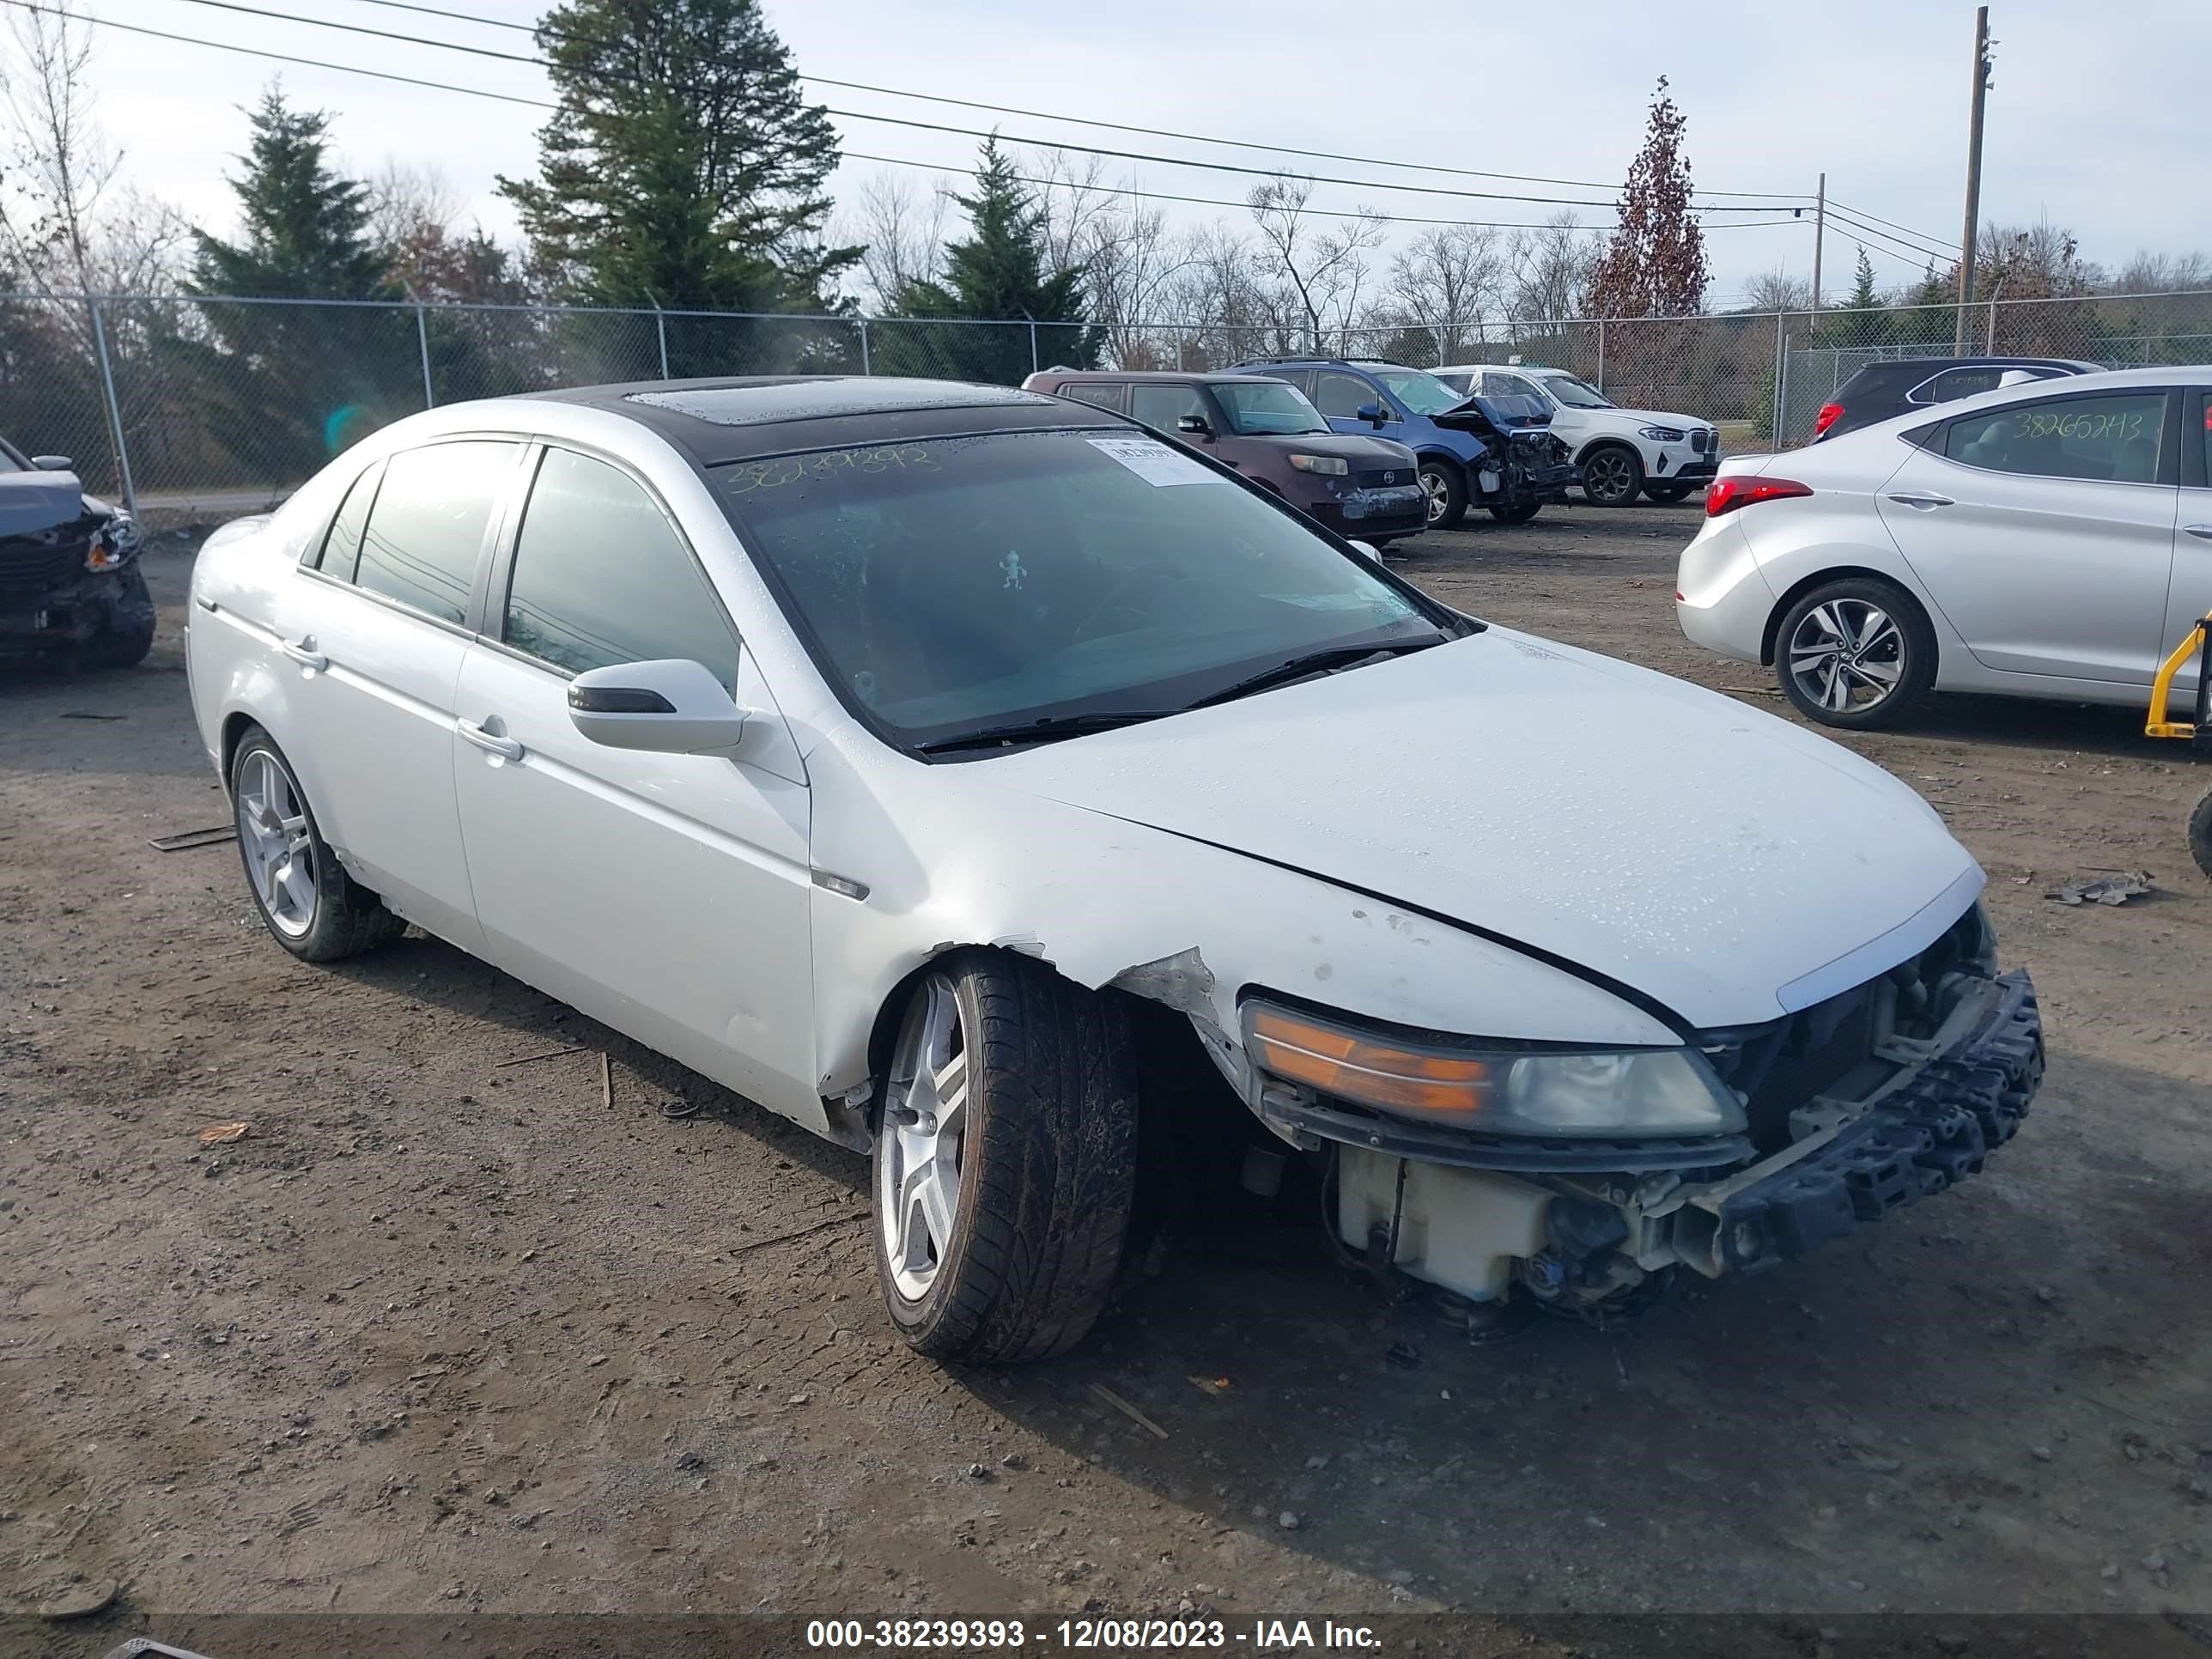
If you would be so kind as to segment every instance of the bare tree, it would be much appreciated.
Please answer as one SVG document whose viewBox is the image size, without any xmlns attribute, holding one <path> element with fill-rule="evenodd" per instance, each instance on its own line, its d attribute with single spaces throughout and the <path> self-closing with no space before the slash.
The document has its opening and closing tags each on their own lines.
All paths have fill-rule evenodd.
<svg viewBox="0 0 2212 1659">
<path fill-rule="evenodd" d="M 1351 221 L 1324 231 L 1304 210 L 1312 191 L 1311 182 L 1279 173 L 1253 188 L 1247 199 L 1259 234 L 1264 270 L 1274 285 L 1278 310 L 1292 313 L 1306 331 L 1309 349 L 1320 349 L 1324 328 L 1347 328 L 1358 313 L 1363 289 L 1370 270 L 1365 256 L 1382 245 L 1387 220 L 1364 209 Z"/>
<path fill-rule="evenodd" d="M 1779 265 L 1751 279 L 1745 287 L 1745 304 L 1752 311 L 1765 313 L 1804 311 L 1809 308 L 1812 295 L 1808 279 L 1789 276 Z"/>
<path fill-rule="evenodd" d="M 369 180 L 372 195 L 368 229 L 375 242 L 396 249 L 419 240 L 449 240 L 457 234 L 463 204 L 461 194 L 436 165 L 415 166 L 388 156 L 380 170 Z"/>
<path fill-rule="evenodd" d="M 1482 324 L 1501 299 L 1506 269 L 1496 229 L 1488 227 L 1464 225 L 1431 228 L 1393 255 L 1387 295 L 1395 323 L 1413 325 L 1434 334 L 1438 362 L 1458 361 L 1482 336 Z"/>
<path fill-rule="evenodd" d="M 934 281 L 941 273 L 951 194 L 943 179 L 933 179 L 918 188 L 902 175 L 878 172 L 862 184 L 855 197 L 850 225 L 839 227 L 838 238 L 862 244 L 861 275 L 867 292 L 864 296 L 876 310 L 889 309 L 907 289 L 916 283 Z"/>
<path fill-rule="evenodd" d="M 1533 232 L 1516 231 L 1508 246 L 1510 307 L 1516 321 L 1551 321 L 1574 318 L 1584 314 L 1600 255 L 1589 233 L 1572 210 L 1564 209 L 1552 215 L 1542 228 Z"/>
<path fill-rule="evenodd" d="M 2121 266 L 2111 283 L 2113 293 L 2124 295 L 2178 292 L 2212 288 L 2212 257 L 2200 252 L 2171 254 L 2139 250 Z"/>
</svg>

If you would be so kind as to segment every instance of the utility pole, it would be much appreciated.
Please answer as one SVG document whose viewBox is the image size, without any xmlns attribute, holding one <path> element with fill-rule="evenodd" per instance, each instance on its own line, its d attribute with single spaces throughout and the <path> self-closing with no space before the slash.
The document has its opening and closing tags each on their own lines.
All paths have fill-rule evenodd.
<svg viewBox="0 0 2212 1659">
<path fill-rule="evenodd" d="M 1967 172 L 1960 264 L 1958 304 L 1954 332 L 1954 355 L 1963 355 L 1966 348 L 1968 310 L 1972 300 L 1983 142 L 1984 103 L 1990 69 L 1987 5 L 1977 8 L 1969 129 Z"/>
<path fill-rule="evenodd" d="M 1825 233 L 1825 171 L 1819 175 L 1816 199 L 1816 232 L 1812 276 L 1811 310 L 1817 314 L 1822 305 L 1822 259 Z"/>
</svg>

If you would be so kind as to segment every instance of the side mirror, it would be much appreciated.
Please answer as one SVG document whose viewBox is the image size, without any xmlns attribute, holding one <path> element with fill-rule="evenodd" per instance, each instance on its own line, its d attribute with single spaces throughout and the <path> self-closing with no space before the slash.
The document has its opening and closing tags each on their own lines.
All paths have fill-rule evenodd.
<svg viewBox="0 0 2212 1659">
<path fill-rule="evenodd" d="M 46 454 L 32 457 L 32 466 L 40 471 L 66 472 L 72 471 L 74 466 L 73 459 L 66 455 Z"/>
<path fill-rule="evenodd" d="M 1379 563 L 1382 556 L 1380 550 L 1371 544 L 1363 540 L 1353 539 L 1348 544 L 1354 549 L 1368 558 Z"/>
<path fill-rule="evenodd" d="M 1209 422 L 1201 415 L 1188 414 L 1177 418 L 1176 429 L 1180 434 L 1210 438 L 1213 434 Z"/>
<path fill-rule="evenodd" d="M 1358 406 L 1354 417 L 1377 427 L 1385 422 L 1388 417 L 1381 405 L 1376 403 L 1367 403 Z"/>
<path fill-rule="evenodd" d="M 610 665 L 579 675 L 569 684 L 568 701 L 571 721 L 586 738 L 609 747 L 655 752 L 689 754 L 730 750 L 738 745 L 745 729 L 745 715 L 715 676 L 700 662 L 688 659 L 663 659 Z"/>
</svg>

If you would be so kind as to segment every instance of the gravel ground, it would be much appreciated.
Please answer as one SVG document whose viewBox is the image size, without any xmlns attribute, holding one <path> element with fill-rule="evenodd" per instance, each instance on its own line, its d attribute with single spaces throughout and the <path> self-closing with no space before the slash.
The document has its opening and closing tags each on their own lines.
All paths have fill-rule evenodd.
<svg viewBox="0 0 2212 1659">
<path fill-rule="evenodd" d="M 2052 1066 L 2035 1115 L 1984 1177 L 1782 1271 L 1706 1289 L 1613 1332 L 1544 1322 L 1485 1346 L 1337 1267 L 1314 1228 L 1243 1212 L 1170 1246 L 1076 1355 L 1017 1374 L 943 1370 L 888 1336 L 870 1271 L 864 1166 L 444 945 L 419 938 L 333 969 L 298 964 L 261 935 L 231 846 L 162 855 L 145 838 L 226 817 L 190 727 L 177 635 L 189 557 L 151 556 L 164 632 L 149 664 L 126 674 L 0 682 L 0 1606 L 27 1610 L 70 1585 L 119 1584 L 110 1637 L 149 1612 L 788 1610 L 835 1613 L 1346 1613 L 1463 1606 L 1510 1618 L 1542 1612 L 2150 1611 L 2211 1608 L 2211 1026 L 2200 1006 L 2212 896 L 2183 848 L 2183 819 L 2208 774 L 2121 711 L 1957 702 L 1914 733 L 1850 740 L 1934 800 L 1986 867 L 2006 960 L 2033 969 L 2049 1022 Z M 1692 678 L 1779 713 L 1771 681 L 1690 651 L 1670 618 L 1674 556 L 1694 525 L 1695 507 L 1576 509 L 1413 542 L 1401 568 L 1464 609 Z M 2114 866 L 2155 872 L 2155 891 L 2123 908 L 2061 908 L 2042 894 L 2074 874 Z M 245 1138 L 204 1150 L 202 1128 L 241 1119 Z"/>
</svg>

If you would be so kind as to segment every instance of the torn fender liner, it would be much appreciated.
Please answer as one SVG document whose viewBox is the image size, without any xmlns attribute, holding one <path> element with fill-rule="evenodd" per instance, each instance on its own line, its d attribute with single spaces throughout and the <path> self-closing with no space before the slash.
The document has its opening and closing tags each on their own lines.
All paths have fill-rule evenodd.
<svg viewBox="0 0 2212 1659">
<path fill-rule="evenodd" d="M 1691 1042 L 1696 1035 L 1690 1023 L 1656 998 L 1609 975 L 1521 939 L 1397 896 L 1267 855 L 1166 826 L 1101 811 L 1100 815 L 1228 853 L 1413 914 L 1511 951 L 1570 975 L 1621 1000 Z M 1124 975 L 1139 970 L 1124 969 Z M 1182 954 L 1195 957 L 1195 950 Z"/>
<path fill-rule="evenodd" d="M 1211 1024 L 1217 1023 L 1213 999 L 1218 985 L 1215 978 L 1195 945 L 1177 953 L 1126 968 L 1109 980 L 1106 986 L 1154 1000 Z"/>
</svg>

